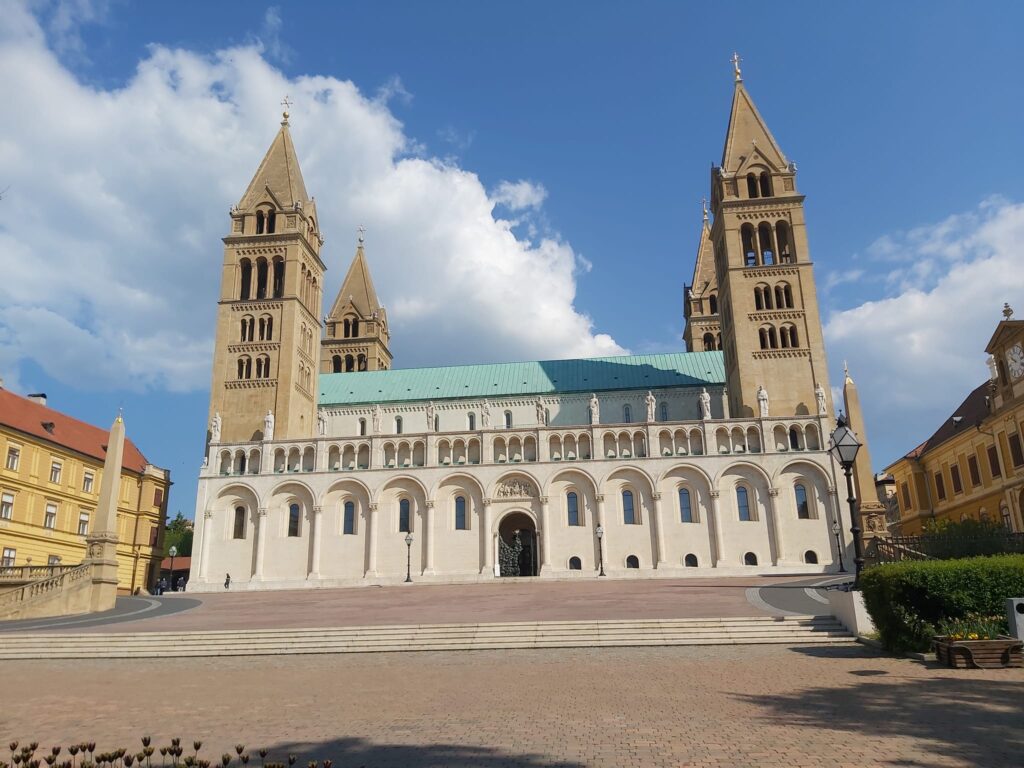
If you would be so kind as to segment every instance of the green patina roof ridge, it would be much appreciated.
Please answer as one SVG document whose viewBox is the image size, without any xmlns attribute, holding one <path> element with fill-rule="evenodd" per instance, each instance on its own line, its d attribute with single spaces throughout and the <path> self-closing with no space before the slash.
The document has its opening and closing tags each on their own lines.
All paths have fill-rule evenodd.
<svg viewBox="0 0 1024 768">
<path fill-rule="evenodd" d="M 355 404 L 493 398 L 517 396 L 641 389 L 657 389 L 722 385 L 726 382 L 722 352 L 675 353 L 466 365 L 320 375 L 320 406 Z"/>
</svg>

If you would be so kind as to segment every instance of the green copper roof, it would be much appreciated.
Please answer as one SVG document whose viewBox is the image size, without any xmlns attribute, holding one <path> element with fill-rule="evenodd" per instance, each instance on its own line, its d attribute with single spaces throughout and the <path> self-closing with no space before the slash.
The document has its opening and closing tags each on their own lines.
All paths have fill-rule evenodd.
<svg viewBox="0 0 1024 768">
<path fill-rule="evenodd" d="M 560 393 L 721 385 L 726 382 L 722 352 L 696 352 L 510 363 L 329 374 L 320 374 L 320 405 L 331 405 L 517 396 Z"/>
</svg>

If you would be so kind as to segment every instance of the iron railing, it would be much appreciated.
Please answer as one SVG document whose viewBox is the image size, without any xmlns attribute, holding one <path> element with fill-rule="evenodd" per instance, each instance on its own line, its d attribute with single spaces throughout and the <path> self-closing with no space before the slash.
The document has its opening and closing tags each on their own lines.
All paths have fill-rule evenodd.
<svg viewBox="0 0 1024 768">
<path fill-rule="evenodd" d="M 1002 554 L 1024 553 L 1024 533 L 1005 531 L 994 531 L 967 536 L 937 533 L 912 536 L 898 535 L 870 540 L 865 551 L 865 565 L 875 565 L 908 560 L 951 559 Z"/>
</svg>

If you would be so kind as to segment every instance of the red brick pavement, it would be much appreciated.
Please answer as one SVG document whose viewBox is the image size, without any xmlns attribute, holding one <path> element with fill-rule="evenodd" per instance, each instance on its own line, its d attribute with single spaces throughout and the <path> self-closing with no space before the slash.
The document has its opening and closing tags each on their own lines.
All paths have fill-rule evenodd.
<svg viewBox="0 0 1024 768">
<path fill-rule="evenodd" d="M 893 765 L 916 766 L 1020 766 L 1024 747 L 1024 670 L 954 671 L 877 655 L 864 647 L 821 648 L 737 647 L 552 650 L 126 661 L 4 662 L 5 705 L 0 711 L 0 732 L 6 740 L 37 738 L 42 745 L 94 738 L 102 747 L 135 746 L 141 734 L 152 734 L 159 744 L 176 735 L 205 742 L 201 753 L 213 761 L 239 741 L 253 751 L 264 744 L 280 759 L 291 751 L 301 759 L 333 757 L 336 768 L 382 768 L 540 766 L 716 766 L 800 767 Z"/>
</svg>

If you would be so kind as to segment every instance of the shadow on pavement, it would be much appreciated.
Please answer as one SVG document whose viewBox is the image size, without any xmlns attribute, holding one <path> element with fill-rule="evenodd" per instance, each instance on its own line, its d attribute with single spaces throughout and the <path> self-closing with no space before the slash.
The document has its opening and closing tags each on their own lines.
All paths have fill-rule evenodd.
<svg viewBox="0 0 1024 768">
<path fill-rule="evenodd" d="M 1020 766 L 1024 747 L 1024 722 L 1021 718 L 1021 704 L 1024 699 L 1024 690 L 1018 678 L 1004 681 L 977 678 L 969 671 L 935 670 L 936 677 L 930 679 L 878 676 L 871 670 L 858 670 L 852 673 L 860 678 L 851 685 L 805 689 L 789 694 L 775 692 L 770 695 L 738 695 L 739 699 L 759 707 L 762 719 L 773 725 L 862 732 L 868 750 L 873 737 L 902 737 L 920 740 L 920 748 L 943 758 L 943 764 L 972 765 L 994 768 L 1002 766 Z M 872 765 L 907 765 L 905 761 L 887 759 L 884 753 L 872 755 Z M 815 649 L 840 654 L 849 649 Z"/>
<path fill-rule="evenodd" d="M 283 743 L 268 748 L 267 760 L 287 764 L 289 754 L 297 757 L 296 765 L 305 766 L 311 761 L 332 760 L 334 768 L 585 768 L 581 762 L 552 759 L 534 753 L 512 754 L 497 749 L 461 744 L 438 744 L 416 745 L 374 743 L 363 738 L 349 737 L 313 743 Z M 249 753 L 255 757 L 255 749 Z"/>
</svg>

